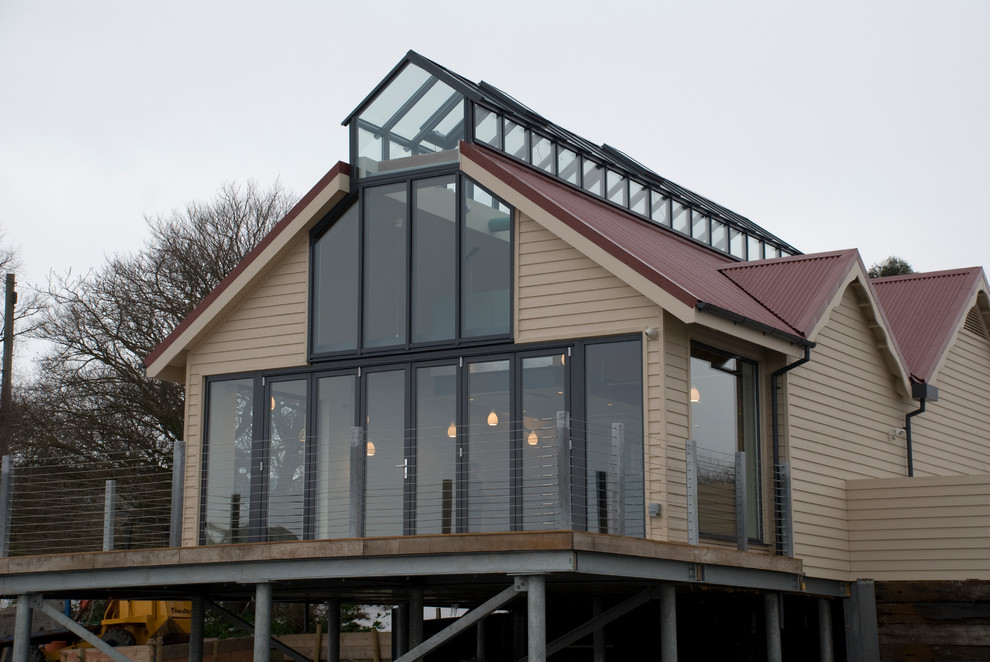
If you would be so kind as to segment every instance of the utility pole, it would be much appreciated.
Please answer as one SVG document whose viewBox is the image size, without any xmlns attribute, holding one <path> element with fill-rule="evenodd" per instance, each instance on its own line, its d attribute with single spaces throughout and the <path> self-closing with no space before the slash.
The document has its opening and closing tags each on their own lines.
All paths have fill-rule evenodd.
<svg viewBox="0 0 990 662">
<path fill-rule="evenodd" d="M 5 282 L 5 300 L 3 334 L 2 382 L 0 382 L 0 458 L 9 454 L 9 438 L 7 426 L 9 418 L 12 396 L 11 392 L 12 382 L 13 336 L 14 308 L 17 297 L 15 289 L 15 275 L 7 272 Z"/>
</svg>

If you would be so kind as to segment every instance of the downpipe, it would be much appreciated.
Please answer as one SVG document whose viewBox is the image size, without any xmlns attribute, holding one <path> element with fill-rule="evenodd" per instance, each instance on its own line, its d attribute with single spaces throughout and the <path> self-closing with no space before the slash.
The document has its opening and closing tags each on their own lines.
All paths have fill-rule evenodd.
<svg viewBox="0 0 990 662">
<path fill-rule="evenodd" d="M 771 421 L 773 476 L 774 482 L 773 488 L 774 502 L 774 524 L 778 531 L 775 535 L 777 554 L 782 555 L 784 551 L 784 544 L 779 534 L 780 524 L 783 515 L 780 502 L 781 496 L 779 485 L 780 479 L 779 469 L 780 459 L 780 435 L 779 412 L 779 379 L 786 373 L 809 362 L 811 345 L 804 345 L 804 357 L 771 373 L 770 387 L 771 391 Z"/>
</svg>

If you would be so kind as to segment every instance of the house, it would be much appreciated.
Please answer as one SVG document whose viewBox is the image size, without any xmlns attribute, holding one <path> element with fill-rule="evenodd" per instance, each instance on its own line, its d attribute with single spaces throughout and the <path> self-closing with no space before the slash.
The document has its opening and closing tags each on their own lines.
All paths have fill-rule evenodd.
<svg viewBox="0 0 990 662">
<path fill-rule="evenodd" d="M 609 145 L 597 146 L 551 123 L 491 85 L 473 83 L 411 51 L 345 120 L 351 139 L 350 161 L 338 163 L 146 360 L 149 376 L 185 384 L 186 412 L 180 547 L 87 561 L 62 559 L 59 581 L 7 560 L 4 594 L 22 596 L 91 589 L 167 593 L 203 600 L 256 598 L 260 641 L 272 599 L 395 604 L 393 651 L 447 660 L 443 642 L 456 635 L 477 637 L 477 659 L 615 659 L 657 649 L 661 659 L 877 659 L 879 648 L 875 582 L 990 580 L 989 527 L 968 510 L 986 514 L 990 483 L 987 403 L 990 399 L 990 291 L 981 268 L 870 281 L 855 249 L 807 255 L 747 219 L 666 179 Z M 468 607 L 462 620 L 427 641 L 423 606 Z"/>
</svg>

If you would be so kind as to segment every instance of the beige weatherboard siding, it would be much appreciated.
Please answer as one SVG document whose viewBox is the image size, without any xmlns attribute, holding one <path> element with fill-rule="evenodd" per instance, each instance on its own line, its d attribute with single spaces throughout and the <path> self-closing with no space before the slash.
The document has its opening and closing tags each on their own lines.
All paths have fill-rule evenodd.
<svg viewBox="0 0 990 662">
<path fill-rule="evenodd" d="M 850 578 L 850 553 L 845 480 L 852 478 L 882 478 L 906 475 L 906 452 L 902 439 L 890 440 L 889 431 L 901 428 L 911 402 L 899 395 L 898 379 L 890 371 L 888 361 L 874 331 L 865 292 L 854 283 L 847 288 L 814 339 L 818 344 L 811 352 L 810 362 L 788 373 L 787 382 L 789 458 L 791 462 L 795 556 L 803 560 L 808 574 L 841 580 Z"/>
<path fill-rule="evenodd" d="M 641 334 L 644 350 L 643 374 L 644 392 L 644 467 L 646 486 L 645 503 L 659 503 L 666 512 L 665 455 L 662 446 L 665 415 L 663 405 L 663 375 L 660 369 L 662 341 L 661 308 L 607 270 L 529 217 L 517 212 L 514 291 L 515 304 L 513 313 L 515 342 L 521 343 L 631 334 Z M 667 519 L 647 517 L 647 538 L 661 540 L 667 538 Z M 651 341 L 643 331 L 654 327 L 661 336 Z"/>
<path fill-rule="evenodd" d="M 892 581 L 917 579 L 932 580 L 990 580 L 990 474 L 960 476 L 939 476 L 848 481 L 850 555 L 852 576 Z"/>
<path fill-rule="evenodd" d="M 990 363 L 990 340 L 968 329 L 960 327 L 933 382 L 940 390 L 938 402 L 926 402 L 926 411 L 912 419 L 914 468 L 916 476 L 990 473 Z"/>
<path fill-rule="evenodd" d="M 308 265 L 309 247 L 308 234 L 297 236 L 282 260 L 260 279 L 250 292 L 219 321 L 210 333 L 191 349 L 187 358 L 186 401 L 186 424 L 187 458 L 185 476 L 183 528 L 183 545 L 195 545 L 198 537 L 201 480 L 204 391 L 205 379 L 211 376 L 280 368 L 299 367 L 307 365 L 308 289 Z"/>
</svg>

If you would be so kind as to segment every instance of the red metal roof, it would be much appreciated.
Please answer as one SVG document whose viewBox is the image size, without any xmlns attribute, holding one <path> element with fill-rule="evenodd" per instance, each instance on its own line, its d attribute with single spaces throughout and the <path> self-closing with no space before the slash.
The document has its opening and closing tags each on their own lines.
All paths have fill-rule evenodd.
<svg viewBox="0 0 990 662">
<path fill-rule="evenodd" d="M 664 228 L 606 203 L 482 147 L 461 143 L 462 156 L 474 162 L 563 222 L 686 304 L 703 307 L 708 304 L 792 336 L 806 339 L 852 266 L 860 260 L 856 250 L 747 262 L 738 262 Z"/>
<path fill-rule="evenodd" d="M 970 268 L 873 279 L 872 284 L 897 342 L 900 347 L 913 380 L 926 383 L 931 380 L 956 330 L 967 313 L 975 293 L 985 281 L 982 268 Z"/>
<path fill-rule="evenodd" d="M 859 261 L 858 252 L 854 249 L 835 252 L 795 256 L 786 258 L 738 263 L 722 268 L 720 272 L 753 297 L 791 327 L 797 329 L 804 335 L 809 334 L 825 311 L 853 265 Z"/>
</svg>

